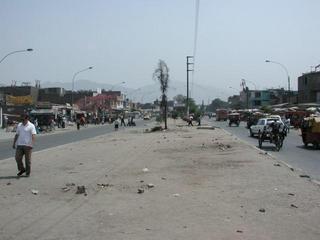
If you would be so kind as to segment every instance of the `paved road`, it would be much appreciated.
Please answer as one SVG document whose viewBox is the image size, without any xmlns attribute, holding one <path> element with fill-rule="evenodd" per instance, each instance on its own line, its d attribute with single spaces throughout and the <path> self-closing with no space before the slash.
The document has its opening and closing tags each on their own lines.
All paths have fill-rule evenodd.
<svg viewBox="0 0 320 240">
<path fill-rule="evenodd" d="M 270 153 L 280 159 L 284 161 L 292 166 L 297 169 L 298 168 L 302 170 L 307 174 L 320 181 L 320 150 L 315 150 L 311 147 L 306 149 L 303 144 L 300 135 L 300 131 L 292 129 L 285 140 L 283 148 L 278 152 L 275 151 L 273 144 L 267 143 L 263 143 L 262 149 Z M 215 120 L 211 119 L 212 124 L 220 127 L 230 132 L 238 137 L 243 140 L 253 145 L 258 147 L 258 139 L 250 137 L 248 131 L 249 130 L 245 128 L 245 124 L 243 123 L 238 127 L 229 127 L 226 122 L 216 122 Z"/>
<path fill-rule="evenodd" d="M 60 132 L 62 133 L 43 135 L 39 135 L 36 139 L 36 143 L 34 148 L 34 152 L 61 145 L 67 144 L 73 142 L 80 141 L 85 139 L 94 137 L 108 133 L 114 131 L 114 125 L 104 124 L 106 125 L 99 125 L 94 127 L 82 128 L 78 131 Z M 0 160 L 15 156 L 14 155 L 14 149 L 12 149 L 12 145 L 13 139 L 7 140 L 0 140 Z M 137 127 L 141 126 L 145 123 L 141 120 L 135 120 Z M 120 131 L 122 129 L 120 126 Z"/>
</svg>

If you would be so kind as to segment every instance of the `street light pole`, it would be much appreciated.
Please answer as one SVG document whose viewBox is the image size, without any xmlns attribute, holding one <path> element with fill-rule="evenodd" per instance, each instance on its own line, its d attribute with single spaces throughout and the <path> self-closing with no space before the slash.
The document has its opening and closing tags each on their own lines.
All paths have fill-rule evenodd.
<svg viewBox="0 0 320 240">
<path fill-rule="evenodd" d="M 115 87 L 121 85 L 121 84 L 125 84 L 127 82 L 124 81 L 119 83 L 118 83 L 114 85 L 112 85 L 111 89 L 108 91 L 112 91 L 114 88 Z"/>
<path fill-rule="evenodd" d="M 79 71 L 74 74 L 72 80 L 72 89 L 71 102 L 73 108 L 74 96 L 73 94 L 74 90 L 74 85 L 75 77 L 80 73 L 91 69 L 93 68 L 92 66 L 87 68 L 86 68 Z"/>
<path fill-rule="evenodd" d="M 10 55 L 17 53 L 24 52 L 34 51 L 33 50 L 32 48 L 29 48 L 24 50 L 19 50 L 11 52 L 5 55 L 0 61 L 0 64 L 3 60 L 4 62 L 4 59 Z"/>
<path fill-rule="evenodd" d="M 186 57 L 187 59 L 187 97 L 186 102 L 187 116 L 189 116 L 189 72 L 192 71 L 193 71 L 193 69 L 189 69 L 189 65 L 193 65 L 195 63 L 191 63 L 190 64 L 189 59 L 193 58 L 191 59 L 195 58 L 192 56 L 188 56 Z"/>
<path fill-rule="evenodd" d="M 288 91 L 290 94 L 290 78 L 287 68 L 282 64 L 281 63 L 269 60 L 265 60 L 266 63 L 272 63 L 280 65 L 285 71 L 287 75 L 288 85 Z"/>
</svg>

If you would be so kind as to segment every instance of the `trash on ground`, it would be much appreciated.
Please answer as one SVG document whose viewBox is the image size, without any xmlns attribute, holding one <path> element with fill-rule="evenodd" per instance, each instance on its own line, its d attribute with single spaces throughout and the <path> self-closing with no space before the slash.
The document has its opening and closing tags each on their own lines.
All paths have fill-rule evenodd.
<svg viewBox="0 0 320 240">
<path fill-rule="evenodd" d="M 149 172 L 149 169 L 147 168 L 143 168 L 142 170 L 144 173 Z"/>
<path fill-rule="evenodd" d="M 40 192 L 38 190 L 32 189 L 31 190 L 32 194 L 36 195 Z"/>
<path fill-rule="evenodd" d="M 154 184 L 150 183 L 146 185 L 148 186 L 146 187 L 150 188 L 154 188 Z"/>
<path fill-rule="evenodd" d="M 139 188 L 137 192 L 139 194 L 140 194 L 144 193 L 144 189 L 143 188 Z"/>
<path fill-rule="evenodd" d="M 108 183 L 104 184 L 106 183 L 97 183 L 97 186 L 102 187 L 100 188 L 111 187 L 112 185 Z"/>
<path fill-rule="evenodd" d="M 239 233 L 243 233 L 243 231 L 242 230 L 238 230 L 235 232 Z"/>
<path fill-rule="evenodd" d="M 174 197 L 179 197 L 181 195 L 178 193 L 173 194 Z"/>
<path fill-rule="evenodd" d="M 63 186 L 62 191 L 66 192 L 70 191 L 70 188 L 68 187 L 64 187 Z"/>
<path fill-rule="evenodd" d="M 67 183 L 66 186 L 70 187 L 71 186 L 75 186 L 75 183 Z"/>
<path fill-rule="evenodd" d="M 289 205 L 293 208 L 299 208 L 295 205 L 293 204 Z"/>
<path fill-rule="evenodd" d="M 212 126 L 198 126 L 197 129 L 211 130 L 215 130 L 216 127 Z"/>
<path fill-rule="evenodd" d="M 145 131 L 146 133 L 151 132 L 161 131 L 165 130 L 161 127 L 163 126 L 154 126 L 156 127 L 152 127 L 151 129 L 145 129 Z"/>
<path fill-rule="evenodd" d="M 265 213 L 266 210 L 264 208 L 260 208 L 259 211 L 260 212 Z"/>
<path fill-rule="evenodd" d="M 280 167 L 282 166 L 278 163 L 275 163 L 274 166 Z"/>
<path fill-rule="evenodd" d="M 293 193 L 288 193 L 289 196 L 295 196 L 295 194 Z"/>
<path fill-rule="evenodd" d="M 299 176 L 302 178 L 310 178 L 310 176 L 308 175 L 303 174 Z"/>
<path fill-rule="evenodd" d="M 11 182 L 9 182 L 5 185 L 11 185 Z"/>
<path fill-rule="evenodd" d="M 86 194 L 86 190 L 85 186 L 77 186 L 77 189 L 76 194 Z"/>
</svg>

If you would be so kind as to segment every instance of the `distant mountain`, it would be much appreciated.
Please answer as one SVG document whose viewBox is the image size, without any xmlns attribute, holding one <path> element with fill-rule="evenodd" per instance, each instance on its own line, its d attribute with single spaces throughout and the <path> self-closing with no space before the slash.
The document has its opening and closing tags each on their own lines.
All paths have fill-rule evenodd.
<svg viewBox="0 0 320 240">
<path fill-rule="evenodd" d="M 110 84 L 94 82 L 89 80 L 77 80 L 75 83 L 75 90 L 95 90 L 99 88 L 109 90 L 119 90 L 125 93 L 128 98 L 132 99 L 137 102 L 152 102 L 156 99 L 160 99 L 161 94 L 159 84 L 155 82 L 155 83 L 151 85 L 147 85 L 136 89 L 129 88 L 125 88 L 122 84 L 118 84 L 114 85 Z M 203 86 L 198 84 L 193 84 L 193 89 L 190 83 L 190 89 L 191 97 L 194 98 L 197 103 L 201 104 L 203 100 L 206 105 L 215 98 L 220 98 L 226 100 L 229 94 L 217 88 L 207 86 Z M 170 100 L 175 96 L 179 94 L 186 95 L 186 83 L 182 82 L 174 81 L 169 82 L 168 96 Z M 45 82 L 41 84 L 41 87 L 61 87 L 71 91 L 72 88 L 72 83 L 70 82 L 65 83 L 57 82 Z"/>
</svg>

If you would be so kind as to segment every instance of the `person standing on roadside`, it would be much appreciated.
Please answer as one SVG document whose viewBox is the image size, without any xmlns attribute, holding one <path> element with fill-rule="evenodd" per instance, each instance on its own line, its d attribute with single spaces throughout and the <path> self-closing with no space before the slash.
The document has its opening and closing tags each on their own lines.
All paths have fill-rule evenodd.
<svg viewBox="0 0 320 240">
<path fill-rule="evenodd" d="M 14 136 L 13 148 L 16 149 L 15 157 L 17 164 L 18 172 L 17 176 L 21 176 L 24 173 L 26 173 L 26 176 L 29 177 L 31 172 L 31 156 L 32 150 L 35 140 L 36 130 L 34 124 L 32 124 L 29 120 L 29 116 L 25 115 L 22 122 L 18 124 L 15 137 Z M 25 159 L 25 167 L 22 160 L 24 155 Z"/>
</svg>

